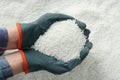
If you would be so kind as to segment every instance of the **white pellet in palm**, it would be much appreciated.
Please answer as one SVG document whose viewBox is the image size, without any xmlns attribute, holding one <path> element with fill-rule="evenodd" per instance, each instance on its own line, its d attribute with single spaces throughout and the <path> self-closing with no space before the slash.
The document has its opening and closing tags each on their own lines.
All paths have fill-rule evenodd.
<svg viewBox="0 0 120 80">
<path fill-rule="evenodd" d="M 84 34 L 83 33 L 83 32 L 75 22 L 75 20 L 65 20 L 67 21 L 62 21 L 56 22 L 53 24 L 51 26 L 44 34 L 45 35 L 41 35 L 32 47 L 33 48 L 36 50 L 37 50 L 49 56 L 54 57 L 59 60 L 61 60 L 65 62 L 70 61 L 72 59 L 76 59 L 80 58 L 80 52 L 83 48 L 85 44 L 86 40 L 86 38 Z"/>
</svg>

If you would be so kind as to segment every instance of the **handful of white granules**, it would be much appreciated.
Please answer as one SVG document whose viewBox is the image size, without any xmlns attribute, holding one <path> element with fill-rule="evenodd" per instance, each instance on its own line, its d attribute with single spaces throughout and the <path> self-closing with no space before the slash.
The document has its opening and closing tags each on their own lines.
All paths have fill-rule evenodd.
<svg viewBox="0 0 120 80">
<path fill-rule="evenodd" d="M 38 52 L 42 52 L 42 53 L 52 57 L 54 57 L 58 60 L 61 60 L 65 62 L 70 61 L 72 59 L 76 59 L 80 58 L 80 52 L 84 47 L 86 40 L 86 38 L 84 34 L 83 33 L 83 32 L 75 22 L 75 20 L 65 20 L 67 21 L 62 21 L 56 22 L 50 26 L 50 28 L 43 34 L 45 35 L 40 36 L 33 46 L 31 47 L 34 48 L 36 50 L 40 51 Z"/>
</svg>

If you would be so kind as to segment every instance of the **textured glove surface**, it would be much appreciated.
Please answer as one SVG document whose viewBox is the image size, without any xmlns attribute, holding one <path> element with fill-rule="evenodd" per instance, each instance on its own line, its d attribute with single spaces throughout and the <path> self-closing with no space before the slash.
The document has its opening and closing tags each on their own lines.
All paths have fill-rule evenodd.
<svg viewBox="0 0 120 80">
<path fill-rule="evenodd" d="M 71 70 L 75 67 L 81 63 L 88 54 L 90 50 L 92 47 L 92 43 L 88 41 L 84 47 L 84 48 L 80 53 L 80 59 L 74 59 L 67 62 L 64 62 L 60 60 L 57 60 L 56 58 L 48 56 L 40 52 L 36 51 L 33 49 L 24 50 L 24 53 L 28 63 L 28 68 L 29 72 L 32 72 L 40 70 L 46 70 L 52 73 L 57 74 L 61 74 L 67 72 Z"/>
</svg>

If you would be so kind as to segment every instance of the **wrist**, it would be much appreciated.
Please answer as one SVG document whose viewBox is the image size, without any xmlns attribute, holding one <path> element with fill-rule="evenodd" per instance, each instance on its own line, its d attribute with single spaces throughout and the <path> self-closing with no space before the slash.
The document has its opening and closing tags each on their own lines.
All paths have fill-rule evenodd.
<svg viewBox="0 0 120 80">
<path fill-rule="evenodd" d="M 14 28 L 7 28 L 8 34 L 8 42 L 7 49 L 16 49 L 17 48 L 18 38 L 18 32 L 16 27 L 12 27 Z"/>
<path fill-rule="evenodd" d="M 19 52 L 15 52 L 15 53 L 5 55 L 6 60 L 7 60 L 11 67 L 14 74 L 14 75 L 19 73 L 22 72 L 23 72 L 23 61 Z"/>
</svg>

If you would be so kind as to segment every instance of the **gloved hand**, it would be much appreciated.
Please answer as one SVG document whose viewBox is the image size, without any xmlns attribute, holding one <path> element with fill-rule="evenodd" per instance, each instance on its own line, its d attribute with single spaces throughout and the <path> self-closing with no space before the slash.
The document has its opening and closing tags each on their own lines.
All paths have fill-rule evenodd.
<svg viewBox="0 0 120 80">
<path fill-rule="evenodd" d="M 59 21 L 70 19 L 75 19 L 73 17 L 66 15 L 62 14 L 48 13 L 44 15 L 35 21 L 30 23 L 17 23 L 17 26 L 19 34 L 19 38 L 18 47 L 19 49 L 23 49 L 30 48 L 39 37 L 39 36 L 44 34 L 54 22 Z"/>
<path fill-rule="evenodd" d="M 25 73 L 31 72 L 39 70 L 46 70 L 55 74 L 61 74 L 67 72 L 71 70 L 76 66 L 81 63 L 88 54 L 90 49 L 92 48 L 92 44 L 88 39 L 90 32 L 87 28 L 86 30 L 86 25 L 83 23 L 75 19 L 74 18 L 67 15 L 61 14 L 50 13 L 46 14 L 41 17 L 37 20 L 31 23 L 23 24 L 17 24 L 17 26 L 19 33 L 20 37 L 18 47 L 20 49 L 24 49 L 22 50 L 24 51 L 20 50 L 20 54 L 21 53 L 24 63 L 24 69 Z M 79 28 L 80 28 L 84 31 L 84 35 L 86 35 L 86 38 L 87 40 L 83 50 L 80 53 L 80 59 L 74 59 L 70 61 L 66 62 L 64 62 L 60 60 L 58 60 L 52 57 L 46 55 L 37 51 L 34 51 L 36 50 L 30 48 L 39 37 L 39 36 L 44 34 L 44 32 L 46 32 L 53 23 L 57 21 L 67 20 L 68 19 L 72 19 L 76 20 L 77 25 L 78 23 Z"/>
<path fill-rule="evenodd" d="M 24 64 L 24 71 L 27 75 L 27 73 L 36 71 L 41 70 L 46 70 L 54 74 L 61 74 L 67 72 L 71 70 L 76 66 L 80 64 L 88 54 L 90 49 L 92 48 L 92 43 L 88 41 L 87 41 L 84 47 L 84 48 L 80 53 L 80 59 L 74 59 L 67 62 L 64 62 L 60 60 L 57 60 L 56 58 L 48 56 L 40 52 L 36 51 L 33 49 L 29 49 L 21 51 L 19 52 L 21 53 Z"/>
<path fill-rule="evenodd" d="M 39 37 L 39 36 L 44 34 L 47 30 L 47 28 L 48 30 L 50 26 L 57 21 L 61 21 L 69 19 L 75 19 L 72 17 L 67 15 L 56 13 L 48 13 L 42 16 L 38 19 L 36 21 L 29 23 L 17 23 L 17 27 L 19 34 L 18 49 L 25 49 L 30 48 Z M 85 24 L 77 20 L 76 19 L 76 23 L 79 23 L 77 24 L 81 27 L 80 28 L 84 30 L 86 26 Z M 87 35 L 88 33 L 89 35 L 89 31 L 88 31 L 84 31 L 87 32 L 88 32 Z"/>
</svg>

